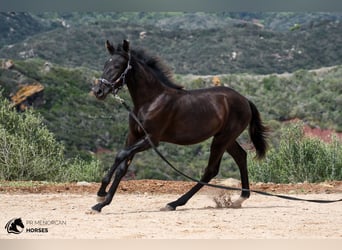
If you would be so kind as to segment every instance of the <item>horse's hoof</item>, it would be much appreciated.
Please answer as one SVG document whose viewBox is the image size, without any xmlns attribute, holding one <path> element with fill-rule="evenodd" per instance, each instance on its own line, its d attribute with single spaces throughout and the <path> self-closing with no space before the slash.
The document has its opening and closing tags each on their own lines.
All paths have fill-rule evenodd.
<svg viewBox="0 0 342 250">
<path fill-rule="evenodd" d="M 232 202 L 232 204 L 228 207 L 236 209 L 241 208 L 242 208 L 242 203 L 248 198 L 240 197 L 236 200 L 237 201 Z"/>
<path fill-rule="evenodd" d="M 95 214 L 99 214 L 101 212 L 93 209 L 89 209 L 91 210 L 86 211 L 86 214 L 95 215 Z"/>
<path fill-rule="evenodd" d="M 166 205 L 166 206 L 160 209 L 160 211 L 173 211 L 177 208 L 175 208 L 169 205 Z"/>
<path fill-rule="evenodd" d="M 103 206 L 99 203 L 95 205 L 90 209 L 96 213 L 100 213 Z"/>
<path fill-rule="evenodd" d="M 97 196 L 96 201 L 99 203 L 101 203 L 105 201 L 105 197 L 107 196 Z"/>
</svg>

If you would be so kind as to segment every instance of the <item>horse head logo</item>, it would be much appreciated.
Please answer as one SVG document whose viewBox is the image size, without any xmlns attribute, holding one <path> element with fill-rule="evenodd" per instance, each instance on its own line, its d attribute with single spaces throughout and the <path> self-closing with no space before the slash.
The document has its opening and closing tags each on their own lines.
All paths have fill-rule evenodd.
<svg viewBox="0 0 342 250">
<path fill-rule="evenodd" d="M 6 224 L 5 229 L 6 229 L 8 233 L 19 234 L 24 230 L 24 225 L 21 219 L 22 218 L 13 218 Z"/>
</svg>

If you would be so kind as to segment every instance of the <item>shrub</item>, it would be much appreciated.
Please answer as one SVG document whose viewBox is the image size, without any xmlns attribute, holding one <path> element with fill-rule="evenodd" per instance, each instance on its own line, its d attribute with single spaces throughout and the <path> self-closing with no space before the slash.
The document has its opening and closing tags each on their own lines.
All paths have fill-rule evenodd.
<svg viewBox="0 0 342 250">
<path fill-rule="evenodd" d="M 253 181 L 284 183 L 309 182 L 319 182 L 329 180 L 342 180 L 342 145 L 338 138 L 334 138 L 332 142 L 328 144 L 318 139 L 314 138 L 304 137 L 303 128 L 303 123 L 295 123 L 283 128 L 281 132 L 282 134 L 278 148 L 274 148 L 269 151 L 266 157 L 263 161 L 258 162 L 249 157 L 249 164 L 250 176 Z"/>
<path fill-rule="evenodd" d="M 55 179 L 58 181 L 65 182 L 87 181 L 90 182 L 99 182 L 103 176 L 103 172 L 101 167 L 100 166 L 100 162 L 94 159 L 90 160 L 92 161 L 87 162 L 82 159 L 81 160 L 78 156 L 74 159 L 68 159 L 58 173 Z"/>
<path fill-rule="evenodd" d="M 12 109 L 8 101 L 0 98 L 0 179 L 5 180 L 23 180 L 72 181 L 83 180 L 92 181 L 99 180 L 101 173 L 98 162 L 94 160 L 87 162 L 77 159 L 69 160 L 65 160 L 64 153 L 64 148 L 62 144 L 56 141 L 53 135 L 42 122 L 42 118 L 31 110 L 22 113 L 18 113 Z"/>
</svg>

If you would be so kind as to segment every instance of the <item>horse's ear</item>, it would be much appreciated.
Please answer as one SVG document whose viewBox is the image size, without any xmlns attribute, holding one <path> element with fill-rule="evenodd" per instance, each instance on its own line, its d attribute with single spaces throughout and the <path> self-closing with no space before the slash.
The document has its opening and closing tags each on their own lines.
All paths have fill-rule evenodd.
<svg viewBox="0 0 342 250">
<path fill-rule="evenodd" d="M 109 53 L 112 55 L 114 54 L 115 50 L 114 46 L 107 40 L 106 43 L 106 47 Z"/>
<path fill-rule="evenodd" d="M 129 41 L 125 40 L 123 42 L 123 50 L 128 53 L 129 51 Z"/>
</svg>

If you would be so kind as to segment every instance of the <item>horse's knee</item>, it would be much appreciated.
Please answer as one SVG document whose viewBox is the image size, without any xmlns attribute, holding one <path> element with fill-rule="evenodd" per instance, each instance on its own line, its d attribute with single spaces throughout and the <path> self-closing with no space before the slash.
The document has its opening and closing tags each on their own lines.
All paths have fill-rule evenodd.
<svg viewBox="0 0 342 250">
<path fill-rule="evenodd" d="M 125 160 L 128 156 L 128 152 L 125 150 L 121 150 L 116 156 L 115 160 L 115 164 L 119 164 Z"/>
</svg>

